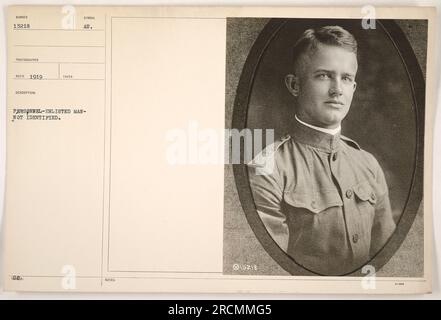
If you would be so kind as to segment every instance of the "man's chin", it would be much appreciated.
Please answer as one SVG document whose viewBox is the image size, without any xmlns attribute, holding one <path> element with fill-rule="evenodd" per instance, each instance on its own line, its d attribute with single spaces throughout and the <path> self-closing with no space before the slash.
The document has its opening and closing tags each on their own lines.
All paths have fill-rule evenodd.
<svg viewBox="0 0 441 320">
<path fill-rule="evenodd" d="M 323 127 L 331 129 L 333 128 L 337 128 L 341 123 L 344 117 L 340 114 L 336 115 L 334 114 L 332 115 L 331 115 L 322 120 Z"/>
<path fill-rule="evenodd" d="M 323 110 L 323 108 L 321 113 L 317 113 L 316 112 L 315 117 L 310 116 L 310 120 L 303 120 L 307 123 L 320 127 L 328 129 L 336 128 L 339 126 L 346 115 L 346 111 L 344 110 L 327 110 Z M 304 117 L 300 117 L 301 120 Z"/>
</svg>

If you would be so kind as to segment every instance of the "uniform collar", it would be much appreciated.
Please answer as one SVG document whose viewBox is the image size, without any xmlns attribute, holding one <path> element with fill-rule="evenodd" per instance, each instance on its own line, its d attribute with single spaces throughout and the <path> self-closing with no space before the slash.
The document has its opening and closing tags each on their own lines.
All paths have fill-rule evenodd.
<svg viewBox="0 0 441 320">
<path fill-rule="evenodd" d="M 341 126 L 340 124 L 337 128 L 331 129 L 323 128 L 312 125 L 305 122 L 301 120 L 295 114 L 295 119 L 302 124 L 306 126 L 322 132 L 327 133 L 333 135 L 334 135 L 340 131 L 341 131 Z"/>
<path fill-rule="evenodd" d="M 297 119 L 293 121 L 293 125 L 290 134 L 293 139 L 297 142 L 315 147 L 327 152 L 334 152 L 338 150 L 340 143 L 340 138 L 341 134 L 340 131 L 333 135 L 313 128 L 309 126 L 300 123 Z"/>
</svg>

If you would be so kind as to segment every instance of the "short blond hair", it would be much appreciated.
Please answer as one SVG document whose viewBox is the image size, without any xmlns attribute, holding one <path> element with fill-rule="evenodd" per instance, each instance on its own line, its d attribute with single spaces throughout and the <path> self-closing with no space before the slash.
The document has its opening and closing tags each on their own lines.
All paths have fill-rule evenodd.
<svg viewBox="0 0 441 320">
<path fill-rule="evenodd" d="M 299 68 L 302 64 L 303 57 L 306 55 L 312 56 L 320 44 L 325 45 L 341 47 L 357 55 L 357 41 L 351 33 L 339 26 L 325 26 L 318 28 L 305 30 L 302 35 L 293 46 L 293 54 L 294 72 L 297 73 Z"/>
</svg>

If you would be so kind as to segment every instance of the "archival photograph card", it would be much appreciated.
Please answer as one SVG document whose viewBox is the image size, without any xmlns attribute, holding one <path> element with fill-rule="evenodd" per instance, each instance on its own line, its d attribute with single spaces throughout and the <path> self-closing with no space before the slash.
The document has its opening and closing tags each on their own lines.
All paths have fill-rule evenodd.
<svg viewBox="0 0 441 320">
<path fill-rule="evenodd" d="M 173 7 L 13 6 L 7 8 L 7 138 L 3 284 L 6 291 L 106 292 L 293 293 L 423 294 L 432 292 L 432 134 L 435 105 L 435 7 L 413 7 Z"/>
</svg>

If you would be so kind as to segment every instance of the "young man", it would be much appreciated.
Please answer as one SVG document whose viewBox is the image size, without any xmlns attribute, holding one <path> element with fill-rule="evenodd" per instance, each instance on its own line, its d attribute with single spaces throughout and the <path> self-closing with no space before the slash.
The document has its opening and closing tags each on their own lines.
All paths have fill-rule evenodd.
<svg viewBox="0 0 441 320">
<path fill-rule="evenodd" d="M 288 89 L 297 101 L 292 120 L 292 130 L 272 146 L 273 152 L 262 152 L 249 165 L 249 176 L 254 199 L 258 213 L 269 233 L 278 245 L 299 264 L 309 270 L 322 275 L 340 275 L 352 272 L 364 265 L 382 248 L 395 229 L 395 224 L 392 217 L 387 185 L 382 169 L 373 155 L 361 149 L 356 142 L 340 134 L 341 122 L 349 111 L 356 85 L 355 78 L 357 70 L 357 42 L 349 32 L 338 26 L 328 26 L 306 30 L 294 46 L 294 73 L 286 76 L 285 81 Z M 271 162 L 271 170 L 259 171 Z"/>
</svg>

